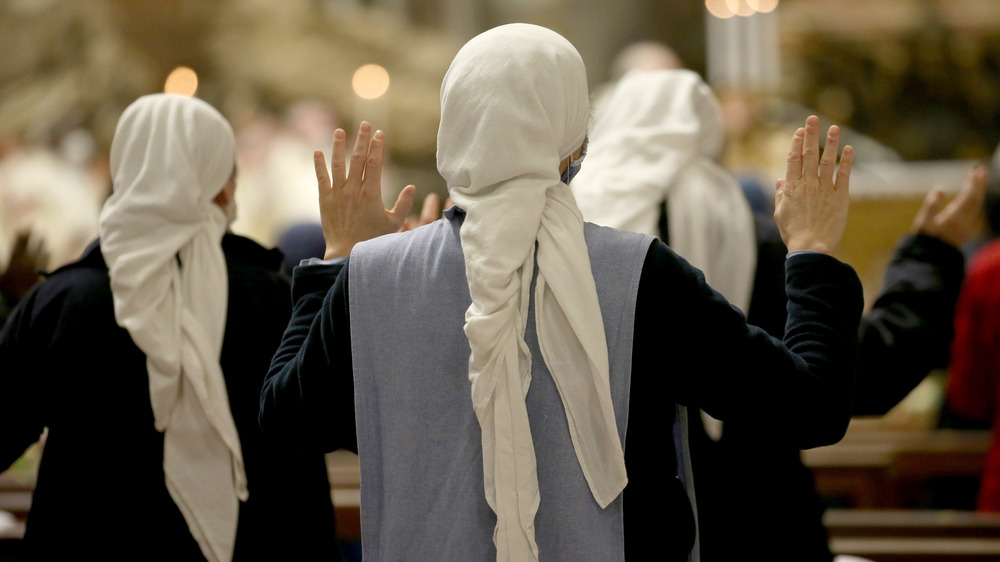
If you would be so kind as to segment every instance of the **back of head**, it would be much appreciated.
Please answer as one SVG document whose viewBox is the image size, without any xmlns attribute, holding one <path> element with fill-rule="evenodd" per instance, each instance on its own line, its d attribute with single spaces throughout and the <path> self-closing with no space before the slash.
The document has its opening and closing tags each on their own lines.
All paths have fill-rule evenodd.
<svg viewBox="0 0 1000 562">
<path fill-rule="evenodd" d="M 679 69 L 684 68 L 684 64 L 675 51 L 665 44 L 655 41 L 639 41 L 625 46 L 616 56 L 611 66 L 611 80 L 617 80 L 632 70 L 643 70 L 647 71 Z"/>
<path fill-rule="evenodd" d="M 722 148 L 723 136 L 717 102 L 711 90 L 695 72 L 685 70 L 635 71 L 621 78 L 598 115 L 590 138 L 587 161 L 571 185 L 585 219 L 604 225 L 658 235 L 658 206 L 683 174 L 695 162 L 711 163 Z"/>
<path fill-rule="evenodd" d="M 167 221 L 181 223 L 197 221 L 232 173 L 235 155 L 235 138 L 229 122 L 212 106 L 197 98 L 166 94 L 154 94 L 141 97 L 128 107 L 119 120 L 111 147 L 110 162 L 113 184 L 112 207 L 123 213 L 157 216 Z M 111 217 L 102 216 L 102 221 Z"/>
<path fill-rule="evenodd" d="M 573 193 L 585 218 L 598 224 L 660 236 L 662 203 L 666 202 L 669 243 L 675 251 L 704 272 L 710 284 L 743 310 L 747 310 L 756 261 L 753 222 L 748 203 L 734 178 L 714 161 L 722 146 L 723 135 L 717 102 L 710 88 L 696 73 L 685 70 L 662 70 L 658 71 L 632 71 L 622 78 L 599 114 L 590 139 L 588 160 L 572 183 Z"/>
<path fill-rule="evenodd" d="M 491 29 L 470 40 L 457 54 L 443 80 L 441 91 L 441 115 L 437 151 L 438 170 L 448 183 L 449 189 L 474 190 L 520 176 L 559 180 L 558 164 L 579 147 L 584 139 L 589 118 L 589 101 L 584 64 L 578 52 L 566 39 L 546 28 L 525 24 L 510 24 Z"/>
<path fill-rule="evenodd" d="M 674 70 L 636 70 L 628 73 L 619 81 L 609 99 L 597 117 L 591 137 L 591 152 L 597 152 L 594 143 L 628 143 L 621 149 L 640 149 L 651 144 L 656 146 L 665 145 L 674 149 L 684 148 L 714 159 L 721 151 L 723 139 L 718 103 L 710 87 L 693 71 L 678 69 Z"/>
</svg>

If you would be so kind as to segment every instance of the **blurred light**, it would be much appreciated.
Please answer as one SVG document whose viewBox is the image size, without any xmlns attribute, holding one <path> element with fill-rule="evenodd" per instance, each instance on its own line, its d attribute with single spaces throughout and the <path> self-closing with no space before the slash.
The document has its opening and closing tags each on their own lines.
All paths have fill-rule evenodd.
<svg viewBox="0 0 1000 562">
<path fill-rule="evenodd" d="M 174 69 L 167 77 L 164 87 L 164 92 L 167 93 L 188 96 L 194 96 L 198 86 L 198 77 L 194 70 L 188 67 L 181 66 Z"/>
<path fill-rule="evenodd" d="M 734 11 L 729 8 L 726 0 L 706 0 L 705 3 L 706 9 L 714 16 L 721 19 L 729 19 L 735 15 Z"/>
<path fill-rule="evenodd" d="M 771 13 L 777 6 L 780 0 L 747 0 L 747 4 L 755 11 L 761 13 Z"/>
<path fill-rule="evenodd" d="M 376 64 L 367 64 L 357 69 L 352 78 L 352 86 L 355 93 L 360 97 L 364 99 L 375 99 L 380 97 L 385 94 L 388 89 L 390 80 L 388 71 L 381 66 Z"/>
<path fill-rule="evenodd" d="M 726 0 L 726 4 L 729 9 L 738 16 L 745 17 L 752 15 L 755 11 L 746 0 Z"/>
</svg>

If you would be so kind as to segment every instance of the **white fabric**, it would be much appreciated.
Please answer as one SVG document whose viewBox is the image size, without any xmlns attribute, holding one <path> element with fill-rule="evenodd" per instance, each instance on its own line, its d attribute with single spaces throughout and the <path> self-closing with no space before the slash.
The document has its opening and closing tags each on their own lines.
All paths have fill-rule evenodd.
<svg viewBox="0 0 1000 562">
<path fill-rule="evenodd" d="M 144 96 L 128 107 L 119 120 L 110 153 L 113 193 L 104 205 L 100 218 L 101 249 L 109 269 L 116 319 L 147 357 L 150 396 L 156 428 L 164 433 L 164 469 L 167 488 L 208 560 L 232 560 L 240 500 L 249 497 L 242 455 L 219 360 L 225 326 L 228 295 L 227 269 L 220 241 L 227 225 L 224 211 L 212 201 L 234 170 L 235 142 L 230 124 L 211 105 L 193 98 L 159 94 Z"/>
<path fill-rule="evenodd" d="M 617 497 L 627 482 L 623 454 L 610 397 L 608 353 L 598 300 L 583 232 L 583 221 L 567 186 L 559 181 L 559 164 L 580 147 L 586 135 L 589 107 L 585 69 L 579 54 L 567 40 L 547 29 L 522 23 L 495 28 L 470 40 L 456 56 L 443 80 L 437 154 L 438 168 L 454 202 L 468 213 L 460 234 L 472 301 L 466 315 L 465 331 L 472 349 L 469 366 L 473 405 L 481 425 L 486 499 L 498 517 L 494 537 L 498 560 L 534 560 L 538 555 L 534 537 L 534 518 L 539 502 L 535 455 L 524 401 L 530 385 L 530 354 L 524 342 L 530 288 L 537 243 L 536 322 L 540 350 L 561 395 L 578 460 L 595 500 L 604 508 Z"/>
<path fill-rule="evenodd" d="M 658 236 L 660 202 L 667 200 L 670 248 L 704 273 L 709 284 L 745 313 L 748 309 L 756 267 L 756 246 L 752 212 L 736 180 L 714 161 L 721 150 L 723 140 L 718 105 L 710 89 L 696 73 L 686 70 L 632 71 L 621 79 L 598 115 L 590 137 L 587 160 L 570 186 L 585 219 L 603 225 Z"/>
</svg>

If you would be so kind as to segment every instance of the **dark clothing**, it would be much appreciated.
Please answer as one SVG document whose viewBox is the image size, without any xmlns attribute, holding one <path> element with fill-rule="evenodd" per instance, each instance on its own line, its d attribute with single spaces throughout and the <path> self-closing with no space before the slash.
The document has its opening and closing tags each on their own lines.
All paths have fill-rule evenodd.
<svg viewBox="0 0 1000 562">
<path fill-rule="evenodd" d="M 743 316 L 705 283 L 703 275 L 657 240 L 650 248 L 642 270 L 637 297 L 628 426 L 624 455 L 630 479 L 624 495 L 626 558 L 638 559 L 652 552 L 672 560 L 685 560 L 693 540 L 693 520 L 687 498 L 677 479 L 670 428 L 674 403 L 703 407 L 721 418 L 749 420 L 777 429 L 765 435 L 790 447 L 811 447 L 838 441 L 846 429 L 853 390 L 854 335 L 861 307 L 861 288 L 852 268 L 823 255 L 801 255 L 788 260 L 790 325 L 785 347 L 759 329 L 746 325 Z M 351 351 L 348 264 L 297 268 L 293 286 L 294 314 L 270 369 L 261 398 L 261 425 L 265 434 L 325 450 L 340 448 L 356 449 Z M 761 376 L 747 377 L 742 367 L 748 364 L 766 366 Z M 801 424 L 781 423 L 789 413 L 806 421 Z M 402 345 L 406 342 L 370 342 L 374 345 Z M 409 313 L 420 313 L 417 302 Z"/>
<path fill-rule="evenodd" d="M 0 469 L 5 469 L 49 428 L 24 542 L 24 552 L 33 559 L 66 560 L 87 557 L 109 560 L 203 560 L 201 552 L 163 482 L 163 435 L 154 429 L 144 355 L 115 321 L 109 275 L 99 246 L 95 241 L 79 261 L 58 270 L 31 292 L 15 311 L 0 336 L 0 356 L 5 364 L 0 376 Z M 329 486 L 322 455 L 302 453 L 281 444 L 265 442 L 257 424 L 259 396 L 267 366 L 290 314 L 288 280 L 278 273 L 281 254 L 229 233 L 222 240 L 229 276 L 229 303 L 221 361 L 233 416 L 239 434 L 249 485 L 249 500 L 241 504 L 234 559 L 338 559 Z"/>
<path fill-rule="evenodd" d="M 794 560 L 833 560 L 822 518 L 824 508 L 810 471 L 803 465 L 798 449 L 760 440 L 761 432 L 770 430 L 760 425 L 728 421 L 718 443 L 708 439 L 698 419 L 693 419 L 691 436 L 703 561 L 710 562 L 743 559 L 748 552 L 768 552 L 771 558 Z M 936 238 L 918 235 L 906 237 L 899 245 L 885 275 L 884 286 L 870 313 L 860 319 L 858 376 L 853 415 L 882 415 L 907 395 L 933 368 L 946 366 L 953 329 L 951 320 L 963 277 L 964 261 L 959 250 Z M 783 260 L 786 250 L 770 217 L 757 217 L 758 264 L 748 321 L 779 337 L 784 330 L 785 310 L 776 264 Z M 787 415 L 783 424 L 802 423 L 793 415 Z M 752 515 L 742 506 L 753 506 Z"/>
</svg>

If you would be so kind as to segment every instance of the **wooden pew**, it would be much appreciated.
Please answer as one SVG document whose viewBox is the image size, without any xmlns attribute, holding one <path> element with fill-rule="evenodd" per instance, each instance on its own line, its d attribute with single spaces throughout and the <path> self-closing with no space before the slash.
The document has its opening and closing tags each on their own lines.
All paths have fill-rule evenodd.
<svg viewBox="0 0 1000 562">
<path fill-rule="evenodd" d="M 878 562 L 976 562 L 995 561 L 1000 559 L 1000 539 L 990 538 L 890 537 L 845 537 L 831 539 L 830 546 L 834 554 L 856 556 Z"/>
<path fill-rule="evenodd" d="M 895 508 L 918 507 L 918 496 L 929 481 L 938 478 L 964 478 L 975 482 L 980 476 L 983 460 L 992 440 L 991 431 L 965 430 L 909 430 L 863 429 L 863 424 L 852 423 L 851 429 L 840 443 L 803 452 L 803 461 L 813 472 L 817 488 L 822 496 L 844 498 L 848 506 L 859 508 Z"/>
<path fill-rule="evenodd" d="M 979 561 L 1000 559 L 1000 515 L 951 510 L 895 510 L 831 509 L 824 514 L 824 523 L 830 535 L 831 550 L 836 554 L 849 554 L 880 562 L 912 561 L 916 562 Z"/>
<path fill-rule="evenodd" d="M 824 514 L 823 522 L 832 538 L 843 537 L 887 537 L 1000 538 L 1000 514 L 987 514 L 971 511 L 907 509 L 828 509 Z"/>
</svg>

